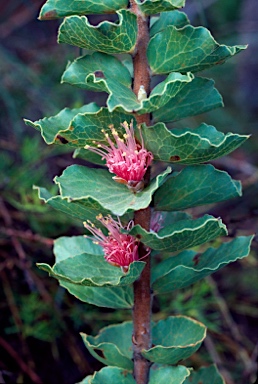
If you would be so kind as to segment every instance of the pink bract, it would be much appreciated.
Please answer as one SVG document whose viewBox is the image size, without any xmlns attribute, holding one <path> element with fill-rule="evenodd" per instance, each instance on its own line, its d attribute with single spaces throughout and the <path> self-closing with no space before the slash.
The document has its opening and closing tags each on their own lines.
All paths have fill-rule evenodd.
<svg viewBox="0 0 258 384">
<path fill-rule="evenodd" d="M 125 273 L 128 269 L 129 265 L 133 262 L 139 260 L 138 253 L 138 240 L 132 236 L 127 234 L 120 233 L 120 230 L 123 229 L 129 230 L 133 224 L 132 220 L 126 227 L 123 227 L 118 217 L 117 221 L 110 216 L 104 217 L 101 214 L 96 217 L 102 224 L 109 231 L 107 236 L 98 228 L 96 228 L 94 224 L 89 221 L 84 223 L 84 225 L 94 236 L 96 240 L 95 242 L 103 247 L 105 259 L 112 265 L 121 267 Z"/>
<path fill-rule="evenodd" d="M 143 189 L 144 185 L 143 179 L 148 167 L 151 163 L 153 159 L 153 154 L 145 149 L 143 140 L 141 136 L 141 145 L 136 142 L 134 132 L 133 124 L 131 122 L 130 126 L 125 122 L 121 125 L 126 129 L 122 139 L 118 134 L 114 127 L 110 127 L 115 144 L 111 139 L 108 133 L 102 130 L 109 145 L 97 143 L 97 147 L 92 147 L 86 144 L 85 148 L 100 155 L 104 161 L 105 158 L 106 164 L 110 172 L 116 175 L 112 178 L 118 182 L 126 185 L 135 192 L 139 192 Z"/>
</svg>

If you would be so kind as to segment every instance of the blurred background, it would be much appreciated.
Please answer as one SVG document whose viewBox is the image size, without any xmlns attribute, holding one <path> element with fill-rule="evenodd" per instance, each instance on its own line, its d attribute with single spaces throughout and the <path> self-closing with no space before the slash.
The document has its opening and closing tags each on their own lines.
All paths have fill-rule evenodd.
<svg viewBox="0 0 258 384">
<path fill-rule="evenodd" d="M 39 133 L 24 125 L 22 118 L 34 120 L 57 113 L 66 106 L 73 108 L 98 99 L 98 94 L 88 93 L 59 82 L 67 62 L 79 56 L 79 48 L 56 44 L 56 35 L 60 21 L 39 22 L 37 18 L 43 0 L 14 0 L 0 3 L 0 158 L 0 323 L 0 383 L 73 384 L 92 372 L 101 368 L 100 364 L 88 354 L 79 335 L 80 331 L 95 334 L 102 326 L 132 318 L 129 311 L 102 309 L 81 302 L 58 286 L 58 282 L 37 269 L 36 262 L 54 263 L 52 252 L 53 239 L 63 235 L 78 235 L 84 233 L 82 223 L 52 209 L 41 202 L 32 188 L 34 184 L 44 186 L 53 192 L 53 177 L 61 173 L 66 166 L 80 161 L 72 158 L 72 152 L 62 147 L 46 146 Z M 196 126 L 203 121 L 214 126 L 221 131 L 253 135 L 250 140 L 230 156 L 214 161 L 214 165 L 229 172 L 233 178 L 240 179 L 243 184 L 243 197 L 209 207 L 209 213 L 222 217 L 229 230 L 229 236 L 248 235 L 256 232 L 258 225 L 258 15 L 257 0 L 188 0 L 185 10 L 194 26 L 202 25 L 210 29 L 217 42 L 229 45 L 250 44 L 248 49 L 225 64 L 204 72 L 202 76 L 213 78 L 224 99 L 225 107 L 195 118 L 180 121 L 177 126 Z M 196 368 L 215 361 L 228 384 L 255 383 L 256 378 L 258 349 L 258 284 L 258 243 L 255 239 L 250 256 L 225 268 L 188 289 L 154 299 L 154 320 L 179 313 L 197 318 L 209 327 L 208 336 L 203 347 L 185 363 Z M 195 215 L 205 213 L 208 207 L 202 207 L 194 210 Z M 101 104 L 105 100 L 101 94 Z"/>
</svg>

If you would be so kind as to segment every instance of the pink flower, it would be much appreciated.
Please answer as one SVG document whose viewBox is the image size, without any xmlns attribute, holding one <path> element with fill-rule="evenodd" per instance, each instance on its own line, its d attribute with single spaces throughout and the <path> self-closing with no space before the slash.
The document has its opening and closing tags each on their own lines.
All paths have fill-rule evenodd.
<svg viewBox="0 0 258 384">
<path fill-rule="evenodd" d="M 102 224 L 102 225 L 108 229 L 108 236 L 105 236 L 101 230 L 95 227 L 95 225 L 89 221 L 84 223 L 84 225 L 94 236 L 96 240 L 95 242 L 103 247 L 105 259 L 112 265 L 121 267 L 124 272 L 127 271 L 130 264 L 138 259 L 138 240 L 132 236 L 127 234 L 120 233 L 120 229 L 124 229 L 128 230 L 132 227 L 133 223 L 132 221 L 124 228 L 121 223 L 119 219 L 116 222 L 111 216 L 103 217 L 101 214 L 96 217 Z"/>
<path fill-rule="evenodd" d="M 142 137 L 141 138 L 141 145 L 136 142 L 134 135 L 134 131 L 132 122 L 129 127 L 126 121 L 122 125 L 126 132 L 123 136 L 123 138 L 120 137 L 114 127 L 110 127 L 113 138 L 115 143 L 110 139 L 109 134 L 102 130 L 109 145 L 93 142 L 97 144 L 97 148 L 86 145 L 85 148 L 102 156 L 102 159 L 106 159 L 106 164 L 110 172 L 116 174 L 113 178 L 115 181 L 126 185 L 130 189 L 134 192 L 140 192 L 144 187 L 144 176 L 148 167 L 151 163 L 153 159 L 153 154 L 145 149 Z"/>
</svg>

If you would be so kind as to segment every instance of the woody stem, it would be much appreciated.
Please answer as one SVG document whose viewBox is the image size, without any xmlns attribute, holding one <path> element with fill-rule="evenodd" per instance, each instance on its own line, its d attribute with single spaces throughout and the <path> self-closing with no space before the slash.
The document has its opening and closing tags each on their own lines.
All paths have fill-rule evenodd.
<svg viewBox="0 0 258 384">
<path fill-rule="evenodd" d="M 150 362 L 141 355 L 141 350 L 151 348 L 151 308 L 152 300 L 150 288 L 150 256 L 144 258 L 146 265 L 139 279 L 134 284 L 133 331 L 133 348 L 134 370 L 134 376 L 137 384 L 147 384 L 149 377 Z M 149 37 L 149 19 L 142 14 L 136 2 L 131 0 L 131 11 L 136 14 L 137 18 L 138 33 L 135 51 L 133 56 L 134 76 L 134 91 L 137 96 L 141 85 L 143 86 L 147 94 L 149 94 L 150 88 L 150 73 L 146 53 Z M 150 207 L 135 212 L 134 219 L 135 226 L 137 223 L 146 230 L 150 230 L 150 222 L 151 214 Z M 135 117 L 138 124 L 144 123 L 150 126 L 150 114 L 139 115 L 135 114 Z M 139 258 L 145 257 L 146 251 L 142 243 L 139 248 Z M 145 184 L 149 184 L 150 180 L 150 168 L 145 177 Z"/>
</svg>

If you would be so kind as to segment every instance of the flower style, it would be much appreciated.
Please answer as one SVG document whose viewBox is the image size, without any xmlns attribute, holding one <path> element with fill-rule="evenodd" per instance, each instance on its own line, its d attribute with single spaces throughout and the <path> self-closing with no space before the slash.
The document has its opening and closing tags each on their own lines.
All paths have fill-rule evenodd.
<svg viewBox="0 0 258 384">
<path fill-rule="evenodd" d="M 148 167 L 151 163 L 153 159 L 153 154 L 144 148 L 143 138 L 141 136 L 141 145 L 136 142 L 134 135 L 133 122 L 129 126 L 126 121 L 122 125 L 126 132 L 121 139 L 113 126 L 110 126 L 111 132 L 115 142 L 115 145 L 109 136 L 109 134 L 102 130 L 109 145 L 93 142 L 98 147 L 92 147 L 86 144 L 85 148 L 102 156 L 102 159 L 106 159 L 106 164 L 110 172 L 116 175 L 112 178 L 117 182 L 124 184 L 135 193 L 140 192 L 144 187 L 144 176 Z"/>
<path fill-rule="evenodd" d="M 132 236 L 127 234 L 120 233 L 120 229 L 130 230 L 133 224 L 133 221 L 129 222 L 129 224 L 125 227 L 122 226 L 120 219 L 116 221 L 110 216 L 104 217 L 101 214 L 96 217 L 102 224 L 102 225 L 108 229 L 108 236 L 105 236 L 101 230 L 95 227 L 95 225 L 88 220 L 88 221 L 84 223 L 85 228 L 89 230 L 94 236 L 96 240 L 95 243 L 101 245 L 104 250 L 104 256 L 107 261 L 112 265 L 121 267 L 125 273 L 128 269 L 129 265 L 133 262 L 139 260 L 138 253 L 138 240 Z"/>
</svg>

